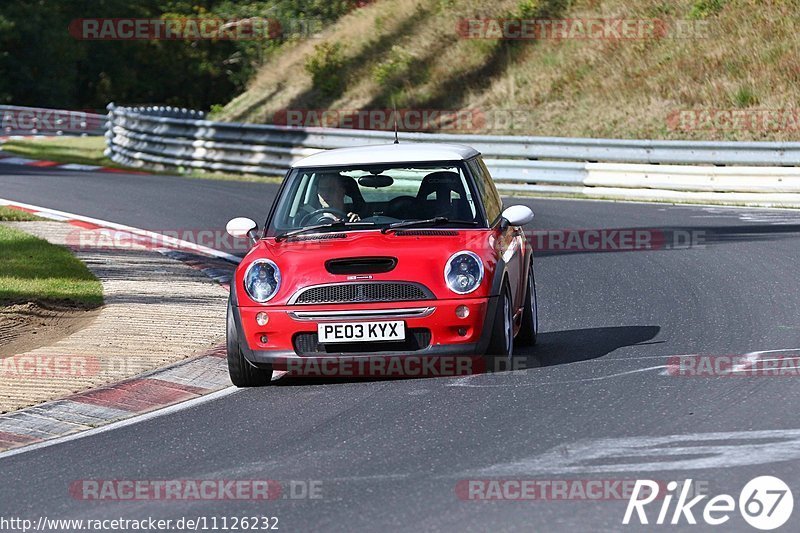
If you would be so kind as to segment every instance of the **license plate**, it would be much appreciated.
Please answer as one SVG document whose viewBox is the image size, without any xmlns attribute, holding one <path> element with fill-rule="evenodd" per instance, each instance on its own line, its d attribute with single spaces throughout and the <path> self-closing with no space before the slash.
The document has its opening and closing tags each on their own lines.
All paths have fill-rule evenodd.
<svg viewBox="0 0 800 533">
<path fill-rule="evenodd" d="M 368 342 L 373 341 L 400 341 L 405 340 L 405 325 L 403 321 L 383 321 L 377 322 L 337 323 L 330 323 L 318 324 L 318 337 L 320 343 Z"/>
</svg>

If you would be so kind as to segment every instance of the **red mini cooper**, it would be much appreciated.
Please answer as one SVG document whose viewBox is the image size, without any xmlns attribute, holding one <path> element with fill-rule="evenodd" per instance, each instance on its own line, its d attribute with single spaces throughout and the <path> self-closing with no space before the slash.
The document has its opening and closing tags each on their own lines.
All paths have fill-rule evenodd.
<svg viewBox="0 0 800 533">
<path fill-rule="evenodd" d="M 273 371 L 301 358 L 355 358 L 377 356 L 482 356 L 490 369 L 513 358 L 514 343 L 533 344 L 539 329 L 532 252 L 520 227 L 532 221 L 533 211 L 521 205 L 504 208 L 490 174 L 478 151 L 461 145 L 411 143 L 336 149 L 319 153 L 296 162 L 285 177 L 262 232 L 251 219 L 237 218 L 228 222 L 227 231 L 235 237 L 249 236 L 255 243 L 234 273 L 227 316 L 227 357 L 231 381 L 238 386 L 268 385 Z"/>
</svg>

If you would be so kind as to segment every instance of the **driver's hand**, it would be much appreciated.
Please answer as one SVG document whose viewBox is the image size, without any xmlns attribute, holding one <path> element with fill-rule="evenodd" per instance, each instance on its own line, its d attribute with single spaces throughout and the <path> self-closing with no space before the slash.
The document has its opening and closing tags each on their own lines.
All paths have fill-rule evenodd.
<svg viewBox="0 0 800 533">
<path fill-rule="evenodd" d="M 347 213 L 347 220 L 348 222 L 352 222 L 361 221 L 360 216 L 356 213 L 351 212 Z"/>
</svg>

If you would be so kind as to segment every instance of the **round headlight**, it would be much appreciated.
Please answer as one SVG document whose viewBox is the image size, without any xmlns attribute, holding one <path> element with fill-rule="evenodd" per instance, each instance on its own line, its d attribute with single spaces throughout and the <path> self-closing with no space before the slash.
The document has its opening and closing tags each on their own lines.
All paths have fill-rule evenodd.
<svg viewBox="0 0 800 533">
<path fill-rule="evenodd" d="M 268 259 L 258 259 L 251 264 L 247 269 L 244 279 L 244 286 L 247 293 L 254 301 L 261 303 L 269 301 L 277 292 L 280 286 L 281 280 L 281 274 L 276 264 Z"/>
<path fill-rule="evenodd" d="M 454 292 L 458 294 L 466 294 L 472 292 L 478 288 L 484 276 L 484 269 L 482 261 L 475 253 L 468 251 L 461 251 L 450 257 L 445 267 L 445 280 L 448 287 Z"/>
</svg>

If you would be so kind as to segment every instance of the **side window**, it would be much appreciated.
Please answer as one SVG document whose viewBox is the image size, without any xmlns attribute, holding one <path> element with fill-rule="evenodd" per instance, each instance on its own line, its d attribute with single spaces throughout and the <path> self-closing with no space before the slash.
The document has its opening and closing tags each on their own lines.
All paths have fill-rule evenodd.
<svg viewBox="0 0 800 533">
<path fill-rule="evenodd" d="M 473 173 L 476 177 L 476 182 L 477 188 L 486 212 L 487 218 L 490 224 L 494 223 L 502 213 L 503 206 L 501 198 L 495 186 L 488 169 L 480 157 L 470 160 L 469 164 Z"/>
<path fill-rule="evenodd" d="M 304 199 L 308 192 L 311 175 L 306 173 L 299 177 L 296 176 L 293 181 L 289 183 L 290 190 L 286 193 L 286 197 L 292 201 L 278 205 L 274 220 L 275 228 L 284 229 L 292 227 L 293 221 L 300 214 L 304 204 Z"/>
</svg>

